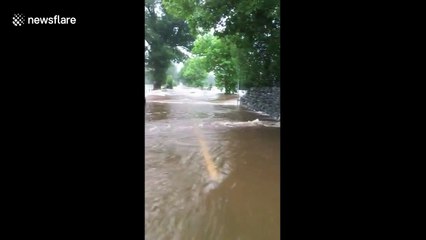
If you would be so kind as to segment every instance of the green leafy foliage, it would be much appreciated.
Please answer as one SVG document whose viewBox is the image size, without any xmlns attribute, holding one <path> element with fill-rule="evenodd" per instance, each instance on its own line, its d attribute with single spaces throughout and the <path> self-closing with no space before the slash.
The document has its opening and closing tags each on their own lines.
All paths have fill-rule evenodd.
<svg viewBox="0 0 426 240">
<path fill-rule="evenodd" d="M 205 62 L 203 58 L 190 58 L 184 63 L 184 67 L 182 69 L 180 73 L 182 79 L 186 85 L 194 87 L 204 87 L 207 83 L 206 81 L 208 74 L 206 70 Z"/>
<path fill-rule="evenodd" d="M 171 75 L 167 75 L 166 84 L 166 88 L 171 89 L 173 89 L 174 86 L 176 86 L 175 81 L 174 81 L 172 76 Z"/>
<path fill-rule="evenodd" d="M 210 34 L 205 34 L 197 38 L 194 44 L 193 53 L 198 55 L 202 57 L 205 61 L 204 66 L 207 72 L 213 71 L 216 77 L 216 85 L 219 89 L 224 90 L 226 94 L 231 94 L 236 92 L 238 77 L 236 67 L 237 69 L 236 63 L 232 54 L 232 49 L 235 47 L 233 43 L 217 37 Z"/>
<path fill-rule="evenodd" d="M 154 89 L 159 89 L 166 80 L 167 73 L 166 72 L 172 61 L 179 62 L 187 58 L 178 48 L 179 47 L 189 49 L 193 43 L 194 39 L 190 33 L 189 28 L 185 21 L 168 14 L 162 6 L 162 2 L 159 0 L 145 0 L 145 40 L 149 45 L 146 49 L 145 59 L 146 65 L 151 71 L 154 84 Z"/>
<path fill-rule="evenodd" d="M 279 85 L 280 75 L 280 0 L 207 0 L 203 1 L 193 0 L 163 0 L 163 4 L 168 11 L 175 16 L 186 20 L 193 34 L 203 34 L 212 29 L 216 30 L 214 34 L 229 45 L 231 49 L 231 60 L 226 56 L 226 60 L 233 62 L 237 78 L 241 81 L 243 86 L 262 86 Z"/>
<path fill-rule="evenodd" d="M 167 76 L 170 76 L 173 80 L 175 84 L 176 85 L 180 78 L 179 73 L 177 70 L 176 66 L 175 64 L 171 64 L 167 71 L 166 72 Z"/>
</svg>

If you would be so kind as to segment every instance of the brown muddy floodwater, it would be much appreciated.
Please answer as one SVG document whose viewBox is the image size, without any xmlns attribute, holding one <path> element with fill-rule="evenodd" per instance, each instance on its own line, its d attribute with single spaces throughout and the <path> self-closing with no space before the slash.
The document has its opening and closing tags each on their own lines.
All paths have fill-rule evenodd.
<svg viewBox="0 0 426 240">
<path fill-rule="evenodd" d="M 235 105 L 231 105 L 233 100 L 219 95 L 196 94 L 192 92 L 181 93 L 171 90 L 164 96 L 148 96 L 145 113 L 145 240 L 271 240 L 280 239 L 280 131 L 279 124 L 262 115 L 247 111 Z"/>
</svg>

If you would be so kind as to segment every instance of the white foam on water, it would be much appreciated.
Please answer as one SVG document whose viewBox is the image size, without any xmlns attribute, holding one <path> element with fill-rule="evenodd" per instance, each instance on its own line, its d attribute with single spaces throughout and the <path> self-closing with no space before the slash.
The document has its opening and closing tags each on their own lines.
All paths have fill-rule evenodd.
<svg viewBox="0 0 426 240">
<path fill-rule="evenodd" d="M 270 116 L 266 113 L 261 111 L 252 111 L 260 115 L 266 116 Z"/>
<path fill-rule="evenodd" d="M 223 166 L 217 166 L 218 174 L 218 176 L 216 180 L 208 179 L 206 179 L 203 190 L 204 194 L 206 194 L 212 190 L 213 190 L 220 186 L 221 183 L 228 177 L 231 172 L 231 168 L 229 165 L 229 161 L 228 163 L 227 161 L 223 163 Z"/>
<path fill-rule="evenodd" d="M 160 103 L 177 104 L 181 104 L 200 105 L 231 105 L 235 106 L 237 105 L 237 101 L 235 100 L 229 101 L 231 100 L 220 102 L 216 102 L 198 101 L 189 100 L 187 101 L 182 101 L 164 100 L 150 100 L 149 102 Z"/>
<path fill-rule="evenodd" d="M 165 96 L 168 94 L 164 92 L 163 92 L 160 90 L 153 90 L 145 94 L 145 96 Z"/>
<path fill-rule="evenodd" d="M 257 126 L 270 127 L 280 127 L 280 122 L 270 121 L 261 121 L 258 119 L 256 119 L 252 121 L 242 122 L 221 121 L 214 123 L 217 125 L 219 125 L 229 127 L 253 127 Z"/>
<path fill-rule="evenodd" d="M 151 128 L 150 127 L 149 131 L 153 131 L 157 129 L 157 127 L 155 126 Z"/>
</svg>

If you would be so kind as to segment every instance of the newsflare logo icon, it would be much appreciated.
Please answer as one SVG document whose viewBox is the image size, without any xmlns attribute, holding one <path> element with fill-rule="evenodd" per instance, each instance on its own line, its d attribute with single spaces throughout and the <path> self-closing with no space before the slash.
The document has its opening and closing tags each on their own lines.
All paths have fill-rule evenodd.
<svg viewBox="0 0 426 240">
<path fill-rule="evenodd" d="M 72 25 L 76 24 L 77 19 L 74 17 L 63 17 L 59 15 L 55 15 L 50 17 L 34 17 L 30 16 L 26 17 L 21 13 L 17 13 L 13 15 L 12 20 L 12 24 L 15 26 L 23 26 L 24 24 L 31 25 L 66 25 L 70 24 Z"/>
<path fill-rule="evenodd" d="M 25 16 L 23 14 L 17 13 L 19 14 L 14 14 L 12 18 L 12 22 L 14 26 L 20 26 L 24 25 L 25 21 Z"/>
</svg>

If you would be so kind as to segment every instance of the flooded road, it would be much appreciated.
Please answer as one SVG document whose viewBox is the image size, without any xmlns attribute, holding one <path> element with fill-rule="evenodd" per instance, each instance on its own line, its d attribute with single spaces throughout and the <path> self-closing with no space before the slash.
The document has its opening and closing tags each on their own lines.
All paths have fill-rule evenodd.
<svg viewBox="0 0 426 240">
<path fill-rule="evenodd" d="M 200 91 L 184 89 L 180 90 L 171 90 L 148 96 L 145 111 L 145 240 L 268 240 L 280 239 L 280 133 L 279 122 L 274 121 L 263 115 L 247 111 L 235 105 L 236 98 Z"/>
</svg>

